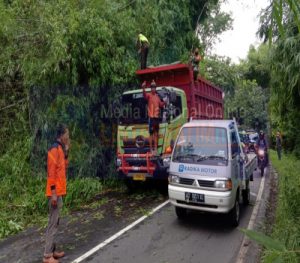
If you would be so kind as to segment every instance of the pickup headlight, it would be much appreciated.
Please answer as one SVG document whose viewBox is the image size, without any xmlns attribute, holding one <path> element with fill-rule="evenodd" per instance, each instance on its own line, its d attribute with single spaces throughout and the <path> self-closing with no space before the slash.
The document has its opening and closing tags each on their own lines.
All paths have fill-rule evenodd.
<svg viewBox="0 0 300 263">
<path fill-rule="evenodd" d="M 164 158 L 163 159 L 163 164 L 165 167 L 169 167 L 170 165 L 171 157 L 166 157 Z"/>
<path fill-rule="evenodd" d="M 223 189 L 231 190 L 232 188 L 232 181 L 230 180 L 216 180 L 214 184 L 215 189 L 216 188 Z"/>
<path fill-rule="evenodd" d="M 175 175 L 170 175 L 169 178 L 169 183 L 174 183 L 179 184 L 179 176 Z"/>
<path fill-rule="evenodd" d="M 119 158 L 117 158 L 116 161 L 116 166 L 119 167 L 122 165 L 122 160 Z"/>
</svg>

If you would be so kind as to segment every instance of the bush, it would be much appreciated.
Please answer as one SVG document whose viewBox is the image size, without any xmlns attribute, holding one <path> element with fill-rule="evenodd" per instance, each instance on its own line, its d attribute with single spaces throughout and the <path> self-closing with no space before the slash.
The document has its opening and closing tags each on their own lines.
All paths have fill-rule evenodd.
<svg viewBox="0 0 300 263">
<path fill-rule="evenodd" d="M 277 171 L 279 176 L 279 189 L 278 204 L 276 212 L 276 218 L 272 236 L 276 239 L 281 241 L 290 252 L 283 254 L 283 262 L 300 262 L 300 255 L 299 251 L 300 245 L 300 227 L 299 223 L 300 217 L 300 180 L 299 176 L 300 166 L 300 160 L 292 155 L 284 155 L 280 162 L 277 158 L 276 152 L 272 151 L 270 153 L 271 160 L 274 167 Z"/>
</svg>

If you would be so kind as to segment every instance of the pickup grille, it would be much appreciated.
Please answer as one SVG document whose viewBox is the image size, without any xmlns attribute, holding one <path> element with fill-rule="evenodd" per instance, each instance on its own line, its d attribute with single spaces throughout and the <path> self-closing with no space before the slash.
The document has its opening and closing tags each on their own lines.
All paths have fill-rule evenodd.
<svg viewBox="0 0 300 263">
<path fill-rule="evenodd" d="M 180 177 L 180 181 L 179 179 L 180 184 L 191 185 L 194 183 L 194 179 L 186 178 L 184 178 Z"/>
<path fill-rule="evenodd" d="M 200 180 L 198 180 L 198 185 L 199 183 L 200 187 L 214 187 L 214 181 Z"/>
</svg>

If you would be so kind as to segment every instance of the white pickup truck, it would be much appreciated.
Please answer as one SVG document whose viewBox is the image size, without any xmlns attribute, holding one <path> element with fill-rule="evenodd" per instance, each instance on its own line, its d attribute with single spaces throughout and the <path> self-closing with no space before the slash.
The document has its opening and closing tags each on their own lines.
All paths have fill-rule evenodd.
<svg viewBox="0 0 300 263">
<path fill-rule="evenodd" d="M 188 209 L 217 213 L 228 213 L 231 224 L 236 227 L 239 224 L 240 214 L 240 199 L 246 206 L 249 202 L 250 196 L 249 181 L 253 177 L 253 173 L 257 166 L 257 159 L 255 154 L 245 155 L 242 148 L 236 123 L 232 120 L 195 120 L 183 125 L 176 140 L 172 154 L 169 172 L 169 184 L 168 188 L 169 198 L 171 202 L 175 207 L 176 215 L 181 219 L 185 217 Z"/>
</svg>

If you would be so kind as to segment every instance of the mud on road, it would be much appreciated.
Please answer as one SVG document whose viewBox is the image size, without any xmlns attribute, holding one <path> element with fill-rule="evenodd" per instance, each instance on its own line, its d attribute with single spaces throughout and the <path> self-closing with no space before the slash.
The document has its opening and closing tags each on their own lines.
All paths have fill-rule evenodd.
<svg viewBox="0 0 300 263">
<path fill-rule="evenodd" d="M 147 189 L 130 195 L 125 191 L 108 191 L 100 195 L 86 208 L 73 212 L 69 215 L 60 219 L 59 231 L 57 235 L 57 244 L 59 249 L 63 249 L 67 255 L 59 262 L 70 262 L 124 227 L 138 218 L 144 215 L 153 208 L 167 199 L 167 194 L 163 195 L 152 189 Z M 16 235 L 1 241 L 0 244 L 0 262 L 11 263 L 31 263 L 42 262 L 45 229 L 37 226 L 28 229 Z"/>
</svg>

